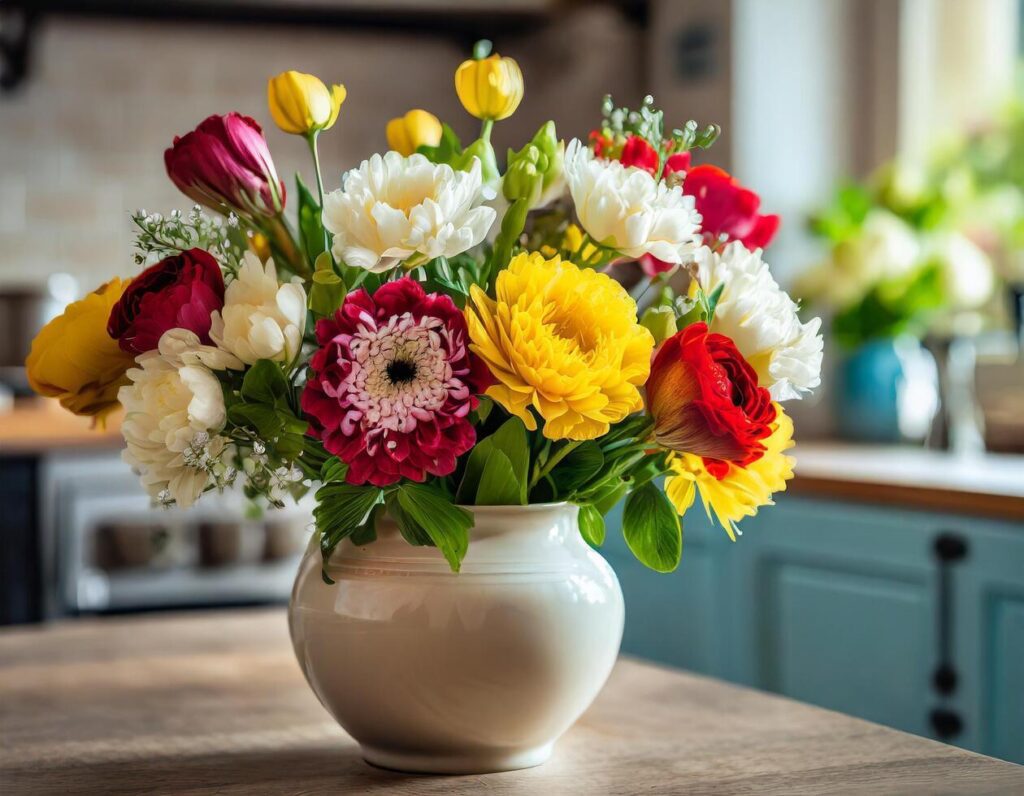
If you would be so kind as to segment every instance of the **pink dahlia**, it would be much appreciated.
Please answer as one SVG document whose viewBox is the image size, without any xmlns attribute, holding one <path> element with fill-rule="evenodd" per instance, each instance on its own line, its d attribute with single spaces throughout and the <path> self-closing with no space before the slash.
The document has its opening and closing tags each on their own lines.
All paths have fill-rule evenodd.
<svg viewBox="0 0 1024 796">
<path fill-rule="evenodd" d="M 362 289 L 349 294 L 334 316 L 318 321 L 316 331 L 320 348 L 309 362 L 313 372 L 302 394 L 302 408 L 311 422 L 310 434 L 323 441 L 324 447 L 349 465 L 347 480 L 354 484 L 390 485 L 404 478 L 422 482 L 428 475 L 445 476 L 455 469 L 457 457 L 471 449 L 477 436 L 467 416 L 492 380 L 486 365 L 469 351 L 467 329 L 463 315 L 447 295 L 427 294 L 416 280 L 406 277 L 381 286 L 372 296 Z"/>
</svg>

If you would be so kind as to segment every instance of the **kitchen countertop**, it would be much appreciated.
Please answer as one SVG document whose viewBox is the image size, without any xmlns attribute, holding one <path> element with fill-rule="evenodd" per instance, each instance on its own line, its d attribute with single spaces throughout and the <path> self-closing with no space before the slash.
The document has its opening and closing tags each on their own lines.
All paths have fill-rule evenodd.
<svg viewBox="0 0 1024 796">
<path fill-rule="evenodd" d="M 546 765 L 525 771 L 462 777 L 415 776 L 379 770 L 362 763 L 355 743 L 329 718 L 305 683 L 291 652 L 283 609 L 77 620 L 46 627 L 0 631 L 0 791 L 7 793 L 357 793 L 438 794 L 485 792 L 497 794 L 762 793 L 1024 793 L 1024 768 L 787 699 L 623 658 L 594 705 L 557 745 L 554 758 Z"/>
<path fill-rule="evenodd" d="M 120 431 L 120 413 L 109 418 L 105 429 L 93 428 L 92 418 L 78 417 L 63 409 L 56 400 L 39 398 L 18 399 L 11 411 L 0 411 L 0 456 L 17 455 L 33 455 L 71 448 L 104 449 L 117 450 L 124 446 Z"/>
<path fill-rule="evenodd" d="M 955 456 L 947 452 L 907 446 L 862 445 L 830 441 L 797 444 L 793 451 L 797 461 L 794 479 L 789 486 L 789 492 L 800 495 L 819 496 L 923 509 L 985 516 L 1024 521 L 1024 455 L 983 453 L 972 456 Z"/>
</svg>

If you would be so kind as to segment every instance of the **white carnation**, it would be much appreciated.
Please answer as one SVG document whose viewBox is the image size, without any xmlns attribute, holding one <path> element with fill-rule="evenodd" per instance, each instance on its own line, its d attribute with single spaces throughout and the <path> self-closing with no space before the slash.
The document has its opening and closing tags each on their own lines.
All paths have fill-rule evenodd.
<svg viewBox="0 0 1024 796">
<path fill-rule="evenodd" d="M 738 242 L 733 242 L 718 254 L 703 246 L 697 253 L 698 280 L 703 290 L 710 295 L 724 283 L 715 311 L 711 330 L 729 337 L 758 374 L 759 384 L 768 388 L 774 400 L 782 401 L 796 398 L 819 385 L 823 351 L 820 317 L 802 324 L 798 316 L 798 306 L 772 277 L 759 249 L 751 252 Z"/>
<path fill-rule="evenodd" d="M 469 171 L 457 171 L 444 164 L 433 164 L 420 153 L 405 157 L 394 151 L 382 155 L 376 154 L 344 176 L 342 189 L 329 193 L 324 199 L 323 220 L 325 228 L 333 234 L 332 252 L 340 261 L 377 273 L 389 270 L 405 259 L 424 261 L 441 256 L 452 257 L 482 242 L 496 219 L 495 209 L 480 205 L 484 198 L 480 162 L 475 158 Z"/>
<path fill-rule="evenodd" d="M 700 243 L 700 214 L 696 211 L 694 197 L 684 195 L 680 186 L 670 186 L 641 169 L 623 166 L 620 162 L 595 158 L 589 149 L 577 139 L 573 139 L 567 148 L 564 164 L 564 173 L 580 224 L 595 242 L 634 259 L 649 254 L 663 261 L 676 264 L 687 262 Z"/>
<path fill-rule="evenodd" d="M 210 335 L 220 348 L 232 354 L 245 363 L 252 364 L 261 359 L 283 362 L 291 361 L 296 355 L 301 344 L 306 321 L 306 295 L 302 285 L 295 282 L 279 284 L 273 260 L 268 260 L 265 266 L 253 252 L 247 252 L 237 276 L 226 288 L 224 309 L 212 313 Z"/>
<path fill-rule="evenodd" d="M 216 480 L 215 472 L 222 467 L 220 460 L 227 440 L 217 434 L 225 425 L 226 413 L 221 386 L 212 372 L 201 365 L 176 366 L 154 351 L 137 357 L 139 367 L 128 370 L 129 384 L 120 388 L 118 398 L 126 411 L 121 430 L 127 445 L 122 457 L 139 473 L 143 484 L 151 496 L 163 503 L 174 502 L 183 507 L 191 506 L 205 489 Z"/>
</svg>

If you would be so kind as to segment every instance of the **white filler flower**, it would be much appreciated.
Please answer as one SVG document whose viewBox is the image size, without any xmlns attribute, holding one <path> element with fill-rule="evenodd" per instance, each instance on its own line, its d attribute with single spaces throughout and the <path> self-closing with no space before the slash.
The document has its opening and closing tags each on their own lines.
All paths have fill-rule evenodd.
<svg viewBox="0 0 1024 796">
<path fill-rule="evenodd" d="M 192 505 L 208 485 L 216 481 L 217 473 L 223 466 L 220 461 L 226 440 L 217 434 L 225 425 L 226 413 L 221 385 L 211 371 L 200 365 L 177 367 L 154 351 L 137 357 L 138 367 L 127 370 L 131 383 L 120 388 L 118 398 L 127 411 L 121 430 L 127 444 L 122 457 L 140 474 L 142 483 L 150 495 L 162 503 L 175 502 L 184 508 Z"/>
<path fill-rule="evenodd" d="M 306 318 L 306 295 L 302 285 L 294 282 L 279 284 L 273 260 L 268 260 L 265 267 L 254 253 L 247 252 L 237 276 L 226 288 L 224 309 L 212 313 L 210 336 L 220 348 L 232 354 L 245 363 L 252 364 L 261 359 L 283 362 L 291 361 L 296 355 L 301 344 Z"/>
<path fill-rule="evenodd" d="M 569 143 L 564 162 L 564 173 L 580 224 L 594 242 L 635 259 L 648 253 L 663 261 L 676 264 L 687 262 L 700 243 L 700 214 L 696 211 L 694 198 L 683 194 L 679 185 L 673 187 L 640 169 L 597 158 L 577 138 Z"/>
<path fill-rule="evenodd" d="M 798 398 L 819 385 L 823 350 L 820 317 L 802 324 L 798 316 L 798 305 L 777 285 L 761 255 L 761 250 L 749 251 L 740 242 L 733 242 L 718 254 L 703 246 L 697 253 L 698 281 L 708 296 L 725 283 L 716 307 L 710 331 L 723 334 L 732 339 L 740 352 L 757 372 L 760 385 L 769 388 L 773 399 L 780 401 Z"/>
<path fill-rule="evenodd" d="M 333 234 L 333 253 L 340 261 L 377 273 L 389 270 L 402 261 L 411 260 L 407 265 L 443 256 L 452 257 L 480 243 L 494 223 L 496 210 L 482 205 L 483 193 L 480 162 L 475 159 L 470 171 L 457 171 L 445 164 L 433 164 L 420 153 L 405 157 L 392 151 L 382 155 L 376 154 L 343 177 L 343 189 L 330 192 L 324 199 L 323 221 L 325 228 Z"/>
</svg>

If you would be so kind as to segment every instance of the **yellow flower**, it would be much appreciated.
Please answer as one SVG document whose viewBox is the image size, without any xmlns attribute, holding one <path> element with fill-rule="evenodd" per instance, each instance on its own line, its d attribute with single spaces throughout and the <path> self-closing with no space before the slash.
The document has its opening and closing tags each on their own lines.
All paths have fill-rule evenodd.
<svg viewBox="0 0 1024 796">
<path fill-rule="evenodd" d="M 699 490 L 708 518 L 713 513 L 733 541 L 739 532 L 735 524 L 746 516 L 755 516 L 760 506 L 773 505 L 772 493 L 786 490 L 786 481 L 792 478 L 795 459 L 784 452 L 793 446 L 793 422 L 776 403 L 777 414 L 772 433 L 764 442 L 766 449 L 762 457 L 745 468 L 730 464 L 724 476 L 719 479 L 709 472 L 701 456 L 687 453 L 672 453 L 668 462 L 674 474 L 666 478 L 666 494 L 682 516 L 694 502 L 695 494 Z"/>
<path fill-rule="evenodd" d="M 278 127 L 286 133 L 303 136 L 328 129 L 334 124 L 347 93 L 344 85 L 333 85 L 329 88 L 316 76 L 293 71 L 286 71 L 268 80 L 268 103 L 271 114 Z"/>
<path fill-rule="evenodd" d="M 494 54 L 482 59 L 470 59 L 463 62 L 458 68 L 455 75 L 455 87 L 461 103 L 470 114 L 481 120 L 501 120 L 513 115 L 524 95 L 524 82 L 520 67 L 514 59 Z"/>
<path fill-rule="evenodd" d="M 117 393 L 120 387 L 128 382 L 125 373 L 133 363 L 133 356 L 121 350 L 117 342 L 107 334 L 107 323 L 112 309 L 129 283 L 115 278 L 84 298 L 69 305 L 62 314 L 49 322 L 34 339 L 26 364 L 28 379 L 32 388 L 41 395 L 58 398 L 63 407 L 76 415 L 93 416 L 102 425 L 107 415 L 118 407 Z"/>
<path fill-rule="evenodd" d="M 496 281 L 496 301 L 474 286 L 466 314 L 472 350 L 484 359 L 498 382 L 485 393 L 522 420 L 531 431 L 537 427 L 531 407 L 544 419 L 544 435 L 550 439 L 586 440 L 604 435 L 612 424 L 643 407 L 639 388 L 648 376 L 654 342 L 651 333 L 637 322 L 636 305 L 623 288 L 608 276 L 555 257 L 547 259 L 535 252 L 514 257 Z"/>
<path fill-rule="evenodd" d="M 416 152 L 420 146 L 424 145 L 433 147 L 438 145 L 441 139 L 442 131 L 441 123 L 436 116 L 422 109 L 414 109 L 407 112 L 404 116 L 391 119 L 386 125 L 386 136 L 389 148 L 400 153 L 404 156 L 408 156 Z"/>
</svg>

